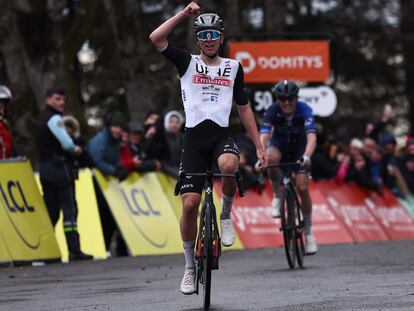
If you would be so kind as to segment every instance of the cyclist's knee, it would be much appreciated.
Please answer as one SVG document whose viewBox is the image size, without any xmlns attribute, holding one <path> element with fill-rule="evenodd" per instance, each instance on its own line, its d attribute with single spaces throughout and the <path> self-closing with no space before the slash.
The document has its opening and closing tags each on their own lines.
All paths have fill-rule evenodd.
<svg viewBox="0 0 414 311">
<path fill-rule="evenodd" d="M 183 196 L 183 215 L 185 215 L 185 217 L 190 217 L 195 215 L 193 214 L 197 215 L 198 209 L 198 207 L 200 203 L 200 195 L 188 195 L 188 194 Z"/>
<path fill-rule="evenodd" d="M 218 164 L 220 171 L 221 172 L 225 174 L 230 174 L 234 173 L 238 171 L 238 158 L 235 156 L 231 157 L 224 157 L 219 159 Z"/>
<path fill-rule="evenodd" d="M 279 150 L 277 148 L 273 147 L 270 147 L 266 149 L 266 153 L 268 160 L 268 164 L 270 165 L 274 165 L 279 164 L 281 158 L 281 154 Z"/>
</svg>

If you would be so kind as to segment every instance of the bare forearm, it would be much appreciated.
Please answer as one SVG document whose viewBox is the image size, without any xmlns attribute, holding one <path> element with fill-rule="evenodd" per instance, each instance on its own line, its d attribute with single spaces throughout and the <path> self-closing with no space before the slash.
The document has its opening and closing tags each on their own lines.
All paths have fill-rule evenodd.
<svg viewBox="0 0 414 311">
<path fill-rule="evenodd" d="M 304 155 L 310 158 L 313 154 L 315 150 L 316 146 L 316 140 L 317 142 L 316 134 L 314 133 L 308 133 L 307 136 L 307 142 L 305 150 Z"/>
<path fill-rule="evenodd" d="M 149 38 L 153 45 L 159 49 L 165 48 L 168 44 L 167 38 L 169 34 L 178 24 L 189 16 L 192 15 L 196 16 L 200 12 L 200 8 L 196 2 L 192 2 L 185 7 L 185 8 L 169 19 L 162 24 L 152 32 Z"/>
<path fill-rule="evenodd" d="M 246 104 L 248 105 L 239 106 L 238 109 L 240 117 L 245 128 L 256 147 L 257 150 L 262 149 L 263 149 L 263 146 L 260 139 L 255 118 L 252 110 L 251 109 L 250 104 Z"/>
<path fill-rule="evenodd" d="M 267 145 L 270 139 L 271 135 L 266 133 L 262 133 L 264 134 L 260 134 L 260 140 L 263 147 L 266 148 Z"/>
<path fill-rule="evenodd" d="M 166 21 L 158 27 L 150 34 L 149 38 L 155 47 L 159 49 L 165 47 L 169 44 L 168 43 L 167 37 L 176 26 L 183 20 L 187 17 L 182 10 L 175 15 Z"/>
</svg>

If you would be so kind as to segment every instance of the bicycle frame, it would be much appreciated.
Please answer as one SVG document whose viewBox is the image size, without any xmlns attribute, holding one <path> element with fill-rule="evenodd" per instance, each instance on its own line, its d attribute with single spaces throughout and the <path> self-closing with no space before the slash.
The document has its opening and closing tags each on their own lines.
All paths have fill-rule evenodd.
<svg viewBox="0 0 414 311">
<path fill-rule="evenodd" d="M 186 175 L 193 176 L 205 176 L 206 178 L 204 191 L 205 195 L 202 205 L 200 216 L 200 220 L 196 245 L 195 259 L 196 261 L 196 294 L 198 294 L 199 287 L 199 283 L 203 284 L 204 309 L 208 311 L 210 304 L 211 280 L 211 270 L 219 270 L 219 258 L 221 254 L 221 247 L 219 231 L 213 197 L 213 177 L 231 177 L 236 178 L 237 185 L 239 190 L 240 196 L 244 195 L 241 181 L 241 177 L 238 173 L 234 174 L 216 174 L 209 168 L 205 173 L 190 173 L 180 172 L 175 189 L 174 194 L 178 194 L 181 186 L 181 182 L 185 177 Z"/>
</svg>

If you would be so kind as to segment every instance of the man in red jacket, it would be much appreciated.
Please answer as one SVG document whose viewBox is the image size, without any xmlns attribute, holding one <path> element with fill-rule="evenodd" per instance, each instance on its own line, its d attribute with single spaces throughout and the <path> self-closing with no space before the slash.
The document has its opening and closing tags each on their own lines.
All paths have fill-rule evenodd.
<svg viewBox="0 0 414 311">
<path fill-rule="evenodd" d="M 12 154 L 12 139 L 10 126 L 8 122 L 5 117 L 5 111 L 7 106 L 11 100 L 12 96 L 11 92 L 8 87 L 4 86 L 5 85 L 0 85 L 0 160 L 3 159 L 10 158 Z"/>
</svg>

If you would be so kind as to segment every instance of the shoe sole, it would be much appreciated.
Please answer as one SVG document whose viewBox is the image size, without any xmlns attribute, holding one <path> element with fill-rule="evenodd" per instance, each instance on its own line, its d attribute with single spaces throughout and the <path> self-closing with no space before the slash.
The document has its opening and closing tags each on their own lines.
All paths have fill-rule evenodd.
<svg viewBox="0 0 414 311">
<path fill-rule="evenodd" d="M 317 251 L 313 252 L 306 252 L 306 255 L 309 256 L 315 255 L 317 252 Z"/>
<path fill-rule="evenodd" d="M 187 293 L 182 291 L 181 292 L 182 294 L 190 296 L 188 295 L 192 295 L 196 293 L 196 291 Z"/>
</svg>

